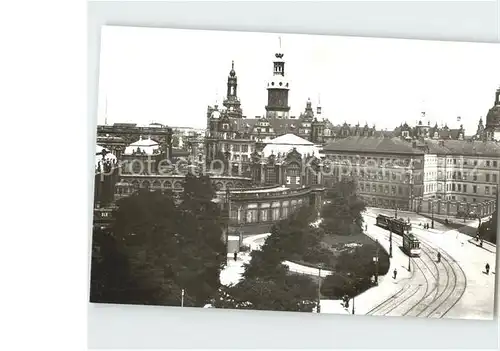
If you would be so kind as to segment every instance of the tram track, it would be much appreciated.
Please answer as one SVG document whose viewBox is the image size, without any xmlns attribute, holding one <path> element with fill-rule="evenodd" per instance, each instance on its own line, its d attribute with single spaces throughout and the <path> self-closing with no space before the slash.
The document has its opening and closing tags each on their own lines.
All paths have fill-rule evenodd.
<svg viewBox="0 0 500 351">
<path fill-rule="evenodd" d="M 433 255 L 437 250 L 429 241 L 418 237 L 421 243 L 421 256 L 413 258 L 412 261 L 414 268 L 409 283 L 397 293 L 380 303 L 367 313 L 370 315 L 394 315 L 411 316 L 429 318 L 443 318 L 458 302 L 465 292 L 467 281 L 464 271 L 456 261 L 456 260 L 443 250 L 440 250 L 441 254 L 441 265 L 435 262 Z M 399 306 L 404 306 L 416 296 L 419 292 L 423 290 L 423 284 L 416 285 L 411 283 L 414 277 L 416 269 L 421 273 L 425 281 L 425 293 L 409 306 L 399 308 L 402 310 L 406 308 L 405 312 L 393 314 Z M 402 244 L 402 238 L 395 233 L 391 239 Z M 389 235 L 384 236 L 389 240 Z"/>
<path fill-rule="evenodd" d="M 467 284 L 467 280 L 463 270 L 453 257 L 451 257 L 447 252 L 442 252 L 442 262 L 447 274 L 447 281 L 443 289 L 437 298 L 433 300 L 431 304 L 418 315 L 427 318 L 443 318 L 459 301 L 465 292 Z M 434 250 L 427 240 L 419 238 L 421 245 Z"/>
</svg>

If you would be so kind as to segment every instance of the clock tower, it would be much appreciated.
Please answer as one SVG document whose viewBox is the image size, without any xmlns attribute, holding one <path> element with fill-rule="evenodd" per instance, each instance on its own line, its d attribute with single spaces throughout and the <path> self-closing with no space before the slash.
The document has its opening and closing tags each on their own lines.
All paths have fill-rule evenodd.
<svg viewBox="0 0 500 351">
<path fill-rule="evenodd" d="M 275 54 L 275 59 L 273 63 L 273 74 L 267 85 L 268 95 L 268 102 L 266 107 L 266 115 L 268 118 L 279 119 L 288 119 L 290 108 L 288 105 L 288 101 L 289 83 L 285 76 L 285 62 L 283 59 L 284 54 L 279 52 Z M 281 38 L 280 40 L 280 50 L 281 48 Z"/>
</svg>

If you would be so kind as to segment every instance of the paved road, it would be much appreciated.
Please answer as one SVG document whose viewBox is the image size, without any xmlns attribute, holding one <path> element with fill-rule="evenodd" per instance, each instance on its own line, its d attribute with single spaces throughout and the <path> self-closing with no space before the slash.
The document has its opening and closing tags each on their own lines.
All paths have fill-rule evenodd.
<svg viewBox="0 0 500 351">
<path fill-rule="evenodd" d="M 470 237 L 455 230 L 446 231 L 437 229 L 431 230 L 426 230 L 414 225 L 412 231 L 421 241 L 422 255 L 418 258 L 411 258 L 413 275 L 403 287 L 395 294 L 384 300 L 368 313 L 378 315 L 404 315 L 433 318 L 460 318 L 493 319 L 494 287 L 494 274 L 487 275 L 482 272 L 486 261 L 494 268 L 496 247 L 488 243 L 481 248 L 469 241 Z M 382 213 L 392 215 L 393 211 L 377 209 L 368 209 L 365 219 L 369 226 L 370 236 L 374 235 L 381 240 L 389 240 L 389 232 L 375 226 L 375 214 Z M 393 243 L 393 247 L 401 246 L 401 237 L 393 234 Z M 412 223 L 427 220 L 415 214 L 410 214 Z M 436 259 L 438 250 L 442 256 L 441 262 L 437 264 Z"/>
</svg>

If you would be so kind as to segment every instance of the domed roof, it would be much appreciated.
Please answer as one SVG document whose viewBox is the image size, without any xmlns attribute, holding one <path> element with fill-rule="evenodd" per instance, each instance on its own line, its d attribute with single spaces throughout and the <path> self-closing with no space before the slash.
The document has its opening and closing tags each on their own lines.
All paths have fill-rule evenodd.
<svg viewBox="0 0 500 351">
<path fill-rule="evenodd" d="M 499 127 L 500 125 L 500 106 L 493 106 L 489 111 L 486 117 L 486 127 Z"/>
<path fill-rule="evenodd" d="M 125 151 L 124 152 L 125 155 L 131 155 L 137 152 L 139 152 L 143 153 L 147 155 L 152 155 L 156 153 L 159 149 L 159 144 L 155 141 L 150 138 L 146 139 L 142 139 L 142 137 L 140 137 L 140 139 L 126 147 Z"/>
</svg>

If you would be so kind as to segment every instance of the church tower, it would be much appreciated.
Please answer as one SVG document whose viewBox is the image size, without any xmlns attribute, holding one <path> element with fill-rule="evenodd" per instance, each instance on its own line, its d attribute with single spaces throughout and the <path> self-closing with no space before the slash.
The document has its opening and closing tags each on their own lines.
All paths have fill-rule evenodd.
<svg viewBox="0 0 500 351">
<path fill-rule="evenodd" d="M 223 106 L 226 107 L 228 117 L 233 118 L 242 118 L 242 111 L 240 101 L 237 95 L 237 78 L 236 73 L 234 69 L 234 61 L 232 61 L 232 67 L 228 77 L 227 86 L 227 94 L 226 98 L 223 102 Z"/>
<path fill-rule="evenodd" d="M 266 107 L 266 115 L 268 118 L 279 119 L 288 119 L 290 108 L 288 105 L 288 101 L 289 83 L 286 78 L 285 73 L 285 62 L 283 58 L 284 54 L 279 52 L 275 54 L 275 59 L 273 63 L 273 74 L 267 85 L 268 95 L 268 102 Z M 281 37 L 280 39 L 280 50 L 281 52 Z"/>
</svg>

